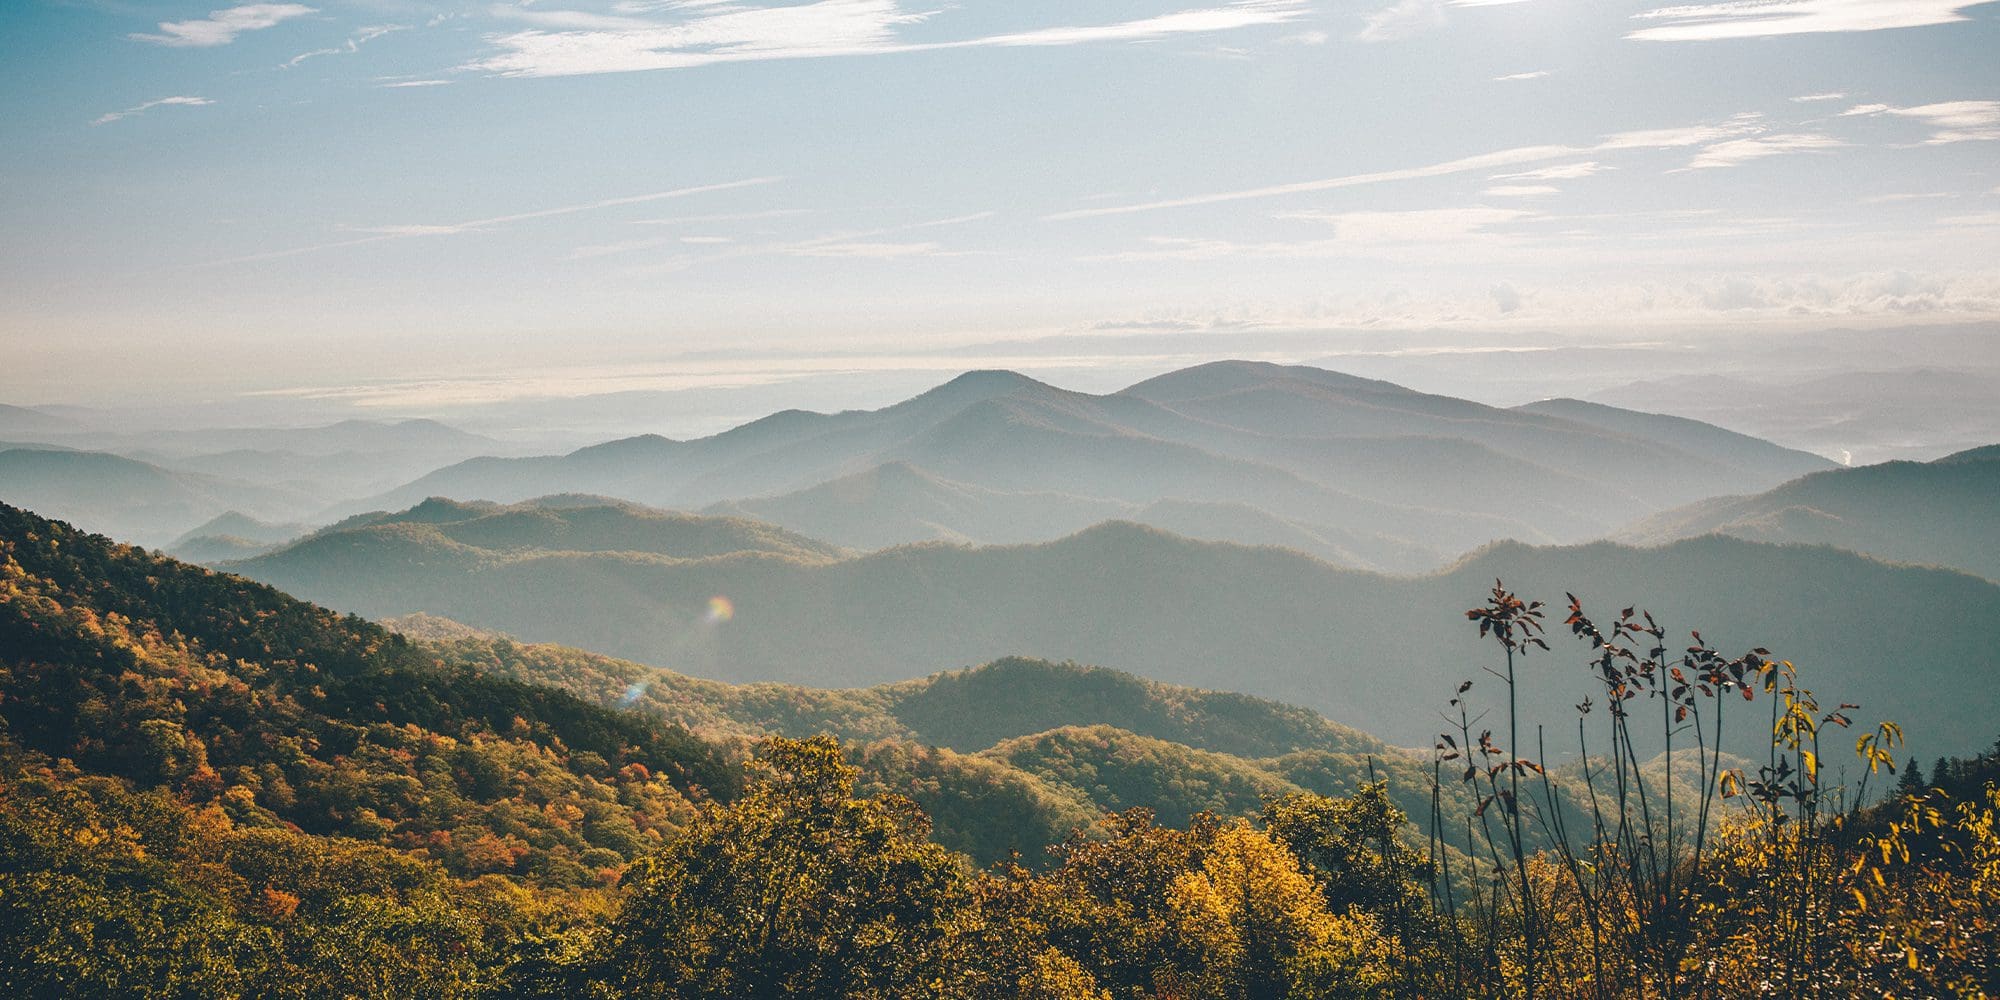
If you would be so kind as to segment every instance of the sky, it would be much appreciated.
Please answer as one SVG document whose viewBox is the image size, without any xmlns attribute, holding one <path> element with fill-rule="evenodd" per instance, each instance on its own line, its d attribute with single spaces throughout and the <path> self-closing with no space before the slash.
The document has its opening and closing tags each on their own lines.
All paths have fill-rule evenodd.
<svg viewBox="0 0 2000 1000">
<path fill-rule="evenodd" d="M 1725 331 L 1730 335 L 2000 321 L 2000 4 L 1935 0 L 1744 0 L 1664 6 L 1665 0 L 554 0 L 423 4 L 384 0 L 259 3 L 8 0 L 0 10 L 0 402 L 104 404 L 176 397 L 326 399 L 409 410 L 790 376 L 953 365 L 1312 352 L 1343 337 L 1481 351 L 1548 343 L 1622 345 Z"/>
</svg>

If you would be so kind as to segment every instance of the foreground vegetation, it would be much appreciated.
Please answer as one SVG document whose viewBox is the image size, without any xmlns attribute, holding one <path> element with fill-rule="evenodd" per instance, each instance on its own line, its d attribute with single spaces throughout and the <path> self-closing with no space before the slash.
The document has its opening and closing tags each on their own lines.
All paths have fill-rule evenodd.
<svg viewBox="0 0 2000 1000">
<path fill-rule="evenodd" d="M 1629 610 L 1600 624 L 1574 599 L 1562 621 L 1500 588 L 1470 616 L 1496 644 L 1491 673 L 1448 692 L 1453 725 L 1427 761 L 1282 706 L 1032 661 L 854 693 L 709 685 L 583 654 L 470 638 L 433 646 L 0 506 L 0 994 L 29 997 L 1324 997 L 1981 996 L 1993 993 L 2000 898 L 2000 753 L 1934 763 L 1929 783 L 1910 764 L 1878 805 L 1901 733 L 1888 725 L 1847 733 L 1852 706 L 1822 707 L 1794 668 L 1760 649 L 1732 658 Z M 1602 688 L 1559 742 L 1508 697 L 1525 670 L 1558 670 L 1544 627 L 1579 641 Z M 842 734 L 799 739 L 767 734 L 804 728 Z"/>
</svg>

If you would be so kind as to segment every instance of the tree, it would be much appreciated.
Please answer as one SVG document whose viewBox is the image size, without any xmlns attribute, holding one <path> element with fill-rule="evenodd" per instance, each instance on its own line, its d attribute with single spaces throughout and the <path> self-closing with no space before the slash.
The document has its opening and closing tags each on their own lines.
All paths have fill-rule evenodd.
<svg viewBox="0 0 2000 1000">
<path fill-rule="evenodd" d="M 632 895 L 610 929 L 607 973 L 618 987 L 632 994 L 672 997 L 788 996 L 801 998 L 949 996 L 962 985 L 971 929 L 976 922 L 970 873 L 955 854 L 926 840 L 929 823 L 910 801 L 895 796 L 859 800 L 852 795 L 856 774 L 830 736 L 802 740 L 772 738 L 759 746 L 752 788 L 731 807 L 711 806 L 661 854 L 642 860 L 627 876 Z"/>
<path fill-rule="evenodd" d="M 1921 794 L 1927 787 L 1921 767 L 1915 759 L 1911 758 L 1906 763 L 1903 774 L 1899 778 L 1896 790 L 1898 797 L 1909 797 Z"/>
</svg>

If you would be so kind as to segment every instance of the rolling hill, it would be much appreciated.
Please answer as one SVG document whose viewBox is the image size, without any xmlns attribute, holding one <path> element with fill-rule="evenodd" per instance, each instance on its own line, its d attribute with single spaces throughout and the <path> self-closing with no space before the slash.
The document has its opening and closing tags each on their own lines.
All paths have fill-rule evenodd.
<svg viewBox="0 0 2000 1000">
<path fill-rule="evenodd" d="M 1899 461 L 1811 474 L 1755 496 L 1716 498 L 1655 515 L 1624 530 L 1619 537 L 1640 544 L 1659 544 L 1712 532 L 1761 541 L 1831 545 L 1890 561 L 1950 567 L 2000 582 L 2000 448 L 1988 446 L 1925 463 Z"/>
</svg>

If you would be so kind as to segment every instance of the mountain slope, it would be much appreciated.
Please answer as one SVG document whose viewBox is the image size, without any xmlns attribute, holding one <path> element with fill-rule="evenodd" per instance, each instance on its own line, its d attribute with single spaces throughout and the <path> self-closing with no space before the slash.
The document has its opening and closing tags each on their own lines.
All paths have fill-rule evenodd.
<svg viewBox="0 0 2000 1000">
<path fill-rule="evenodd" d="M 1928 463 L 1896 462 L 1812 474 L 1756 496 L 1717 498 L 1656 515 L 1627 528 L 1620 537 L 1646 545 L 1710 533 L 1720 533 L 1753 540 L 1831 545 L 1892 561 L 1952 567 L 2000 581 L 2000 451 L 1980 448 Z"/>
<path fill-rule="evenodd" d="M 0 504 L 0 749 L 61 756 L 86 771 L 170 791 L 188 802 L 226 807 L 239 821 L 415 849 L 464 876 L 505 870 L 547 885 L 592 885 L 600 867 L 636 857 L 692 812 L 691 800 L 731 792 L 741 780 L 712 746 L 673 726 L 592 705 L 569 694 L 445 665 L 378 626 L 305 604 L 262 585 L 189 566 Z M 551 811 L 518 809 L 527 798 L 551 804 Z"/>
<path fill-rule="evenodd" d="M 1798 476 L 1834 468 L 1836 464 L 1822 456 L 1777 445 L 1765 440 L 1684 417 L 1641 412 L 1577 399 L 1555 398 L 1514 407 L 1516 411 L 1548 415 L 1646 439 L 1718 462 L 1751 477 L 1774 475 Z"/>
</svg>

